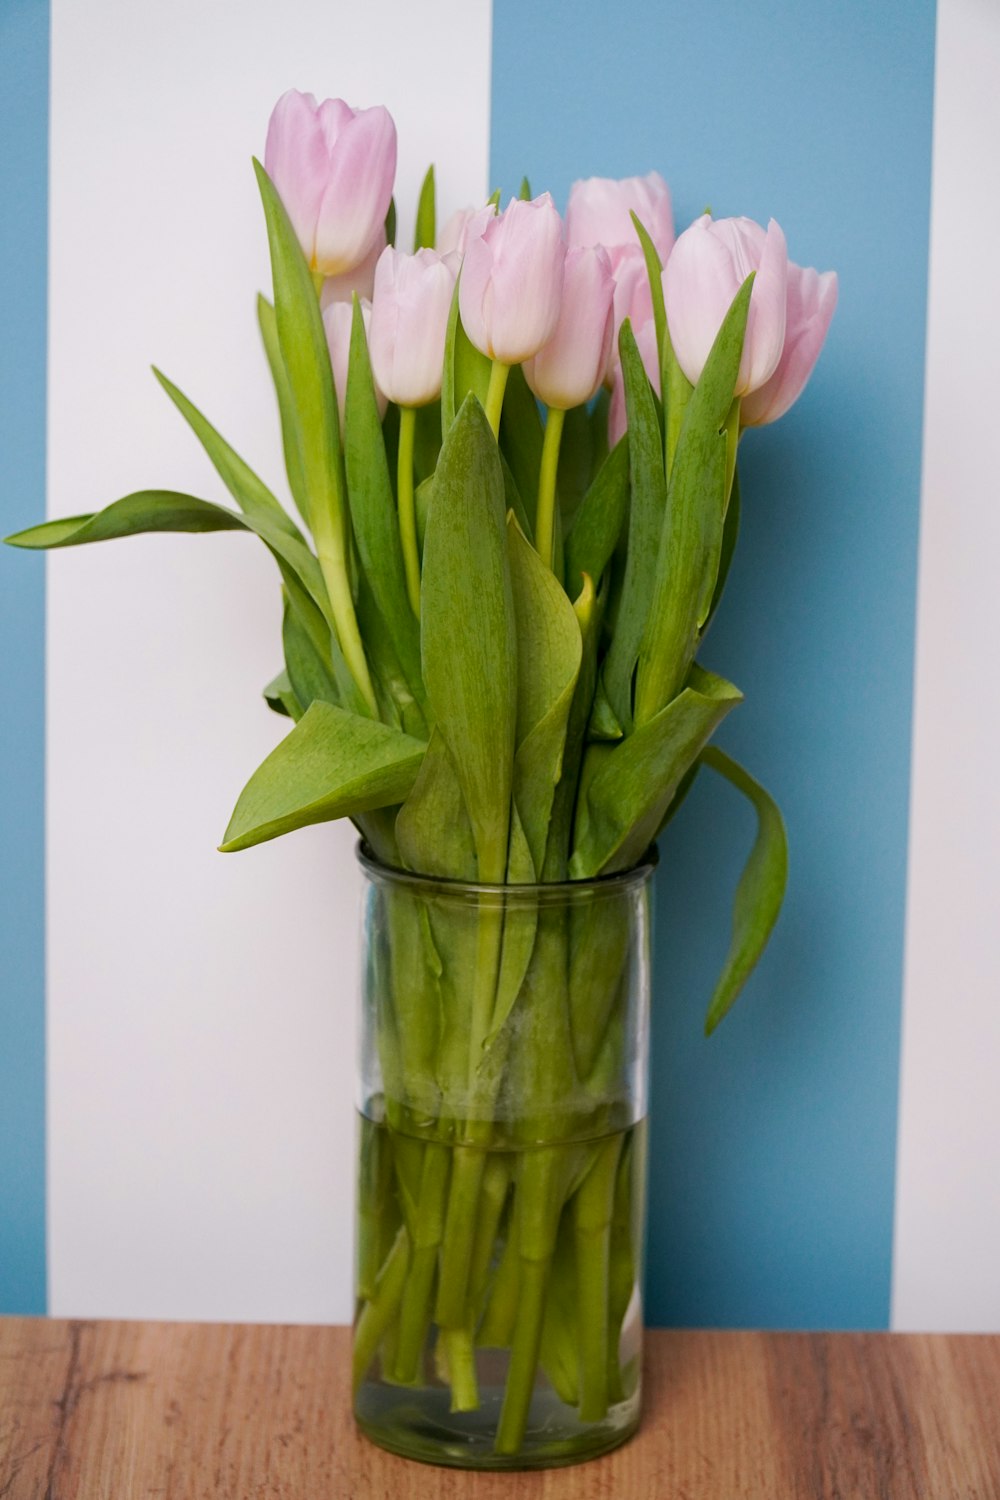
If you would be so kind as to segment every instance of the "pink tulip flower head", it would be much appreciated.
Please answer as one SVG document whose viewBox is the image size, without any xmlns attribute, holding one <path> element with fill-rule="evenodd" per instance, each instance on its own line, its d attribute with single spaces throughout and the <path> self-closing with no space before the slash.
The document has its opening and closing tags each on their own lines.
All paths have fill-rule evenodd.
<svg viewBox="0 0 1000 1500">
<path fill-rule="evenodd" d="M 742 283 L 751 272 L 757 273 L 752 288 L 744 347 L 734 394 L 743 397 L 763 386 L 775 371 L 784 345 L 787 278 L 787 252 L 784 233 L 772 218 L 766 231 L 747 217 L 714 221 L 705 213 L 680 235 L 666 265 L 663 280 L 667 321 L 676 357 L 687 379 L 696 385 L 722 322 Z"/>
<path fill-rule="evenodd" d="M 530 201 L 512 200 L 500 216 L 484 214 L 468 226 L 465 257 L 459 284 L 459 305 L 463 326 L 473 345 L 491 358 L 512 366 L 532 357 L 553 337 L 559 317 L 564 273 L 565 250 L 562 222 L 549 193 Z M 478 235 L 472 232 L 482 224 Z"/>
<path fill-rule="evenodd" d="M 353 319 L 353 302 L 341 301 L 330 302 L 323 310 L 322 317 L 331 359 L 341 425 L 345 418 L 345 409 Z M 372 310 L 370 301 L 362 300 L 360 304 L 365 332 L 369 336 Z M 387 403 L 384 395 L 375 384 L 380 414 L 384 416 Z"/>
<path fill-rule="evenodd" d="M 282 200 L 311 269 L 328 276 L 340 276 L 363 263 L 385 222 L 396 168 L 396 132 L 394 122 L 385 107 L 355 110 L 339 99 L 329 99 L 318 105 L 313 95 L 290 90 L 279 99 L 269 120 L 265 152 L 265 168 Z"/>
<path fill-rule="evenodd" d="M 375 269 L 379 258 L 387 242 L 384 225 L 378 232 L 371 248 L 363 261 L 351 270 L 336 276 L 328 276 L 324 280 L 320 296 L 321 309 L 333 302 L 340 301 L 351 303 L 355 293 L 362 299 L 370 302 L 373 293 Z"/>
<path fill-rule="evenodd" d="M 804 268 L 788 263 L 785 341 L 778 364 L 770 379 L 745 398 L 741 406 L 741 423 L 757 426 L 775 421 L 785 413 L 799 397 L 813 370 L 824 342 L 838 299 L 838 280 L 835 272 L 818 273 L 814 268 Z"/>
<path fill-rule="evenodd" d="M 523 367 L 528 384 L 535 395 L 548 406 L 565 410 L 587 403 L 603 383 L 610 353 L 614 315 L 613 302 L 615 285 L 607 252 L 600 246 L 572 249 L 566 255 L 560 312 L 553 336 Z"/>
<path fill-rule="evenodd" d="M 376 268 L 370 335 L 371 362 L 375 381 L 389 399 L 404 407 L 418 407 L 433 401 L 441 391 L 447 325 L 460 261 L 454 252 L 444 255 L 425 247 L 411 256 L 386 246 Z"/>
<path fill-rule="evenodd" d="M 600 244 L 608 251 L 613 270 L 617 273 L 619 261 L 626 250 L 641 248 L 630 213 L 635 213 L 655 245 L 662 264 L 666 261 L 674 241 L 672 209 L 668 186 L 660 174 L 654 171 L 643 177 L 632 177 L 619 180 L 597 177 L 575 182 L 571 190 L 566 214 L 567 240 L 570 247 Z"/>
<path fill-rule="evenodd" d="M 633 328 L 637 346 L 646 374 L 657 395 L 661 395 L 661 385 L 658 347 L 654 320 L 651 316 L 645 323 Z M 608 418 L 609 444 L 613 447 L 628 428 L 623 374 L 619 357 L 615 364 Z"/>
<path fill-rule="evenodd" d="M 479 211 L 471 207 L 467 207 L 455 211 L 445 222 L 438 234 L 435 248 L 443 255 L 452 252 L 464 255 L 468 230 L 471 222 Z"/>
</svg>

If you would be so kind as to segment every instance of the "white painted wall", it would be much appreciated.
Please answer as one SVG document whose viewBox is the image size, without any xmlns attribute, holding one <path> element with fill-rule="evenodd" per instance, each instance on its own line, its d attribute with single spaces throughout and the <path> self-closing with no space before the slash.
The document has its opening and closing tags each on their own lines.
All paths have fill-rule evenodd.
<svg viewBox="0 0 1000 1500">
<path fill-rule="evenodd" d="M 939 0 L 934 139 L 931 257 L 910 853 L 892 1326 L 903 1329 L 1000 1330 L 1000 702 L 996 687 L 1000 610 L 1000 487 L 996 457 L 1000 386 L 1000 281 L 996 259 L 1000 237 L 1000 200 L 996 192 L 996 144 L 1000 137 L 1000 9 L 990 0 Z"/>
<path fill-rule="evenodd" d="M 309 830 L 238 856 L 214 852 L 240 787 L 284 729 L 263 706 L 259 690 L 280 666 L 278 578 L 264 548 L 247 536 L 141 538 L 51 557 L 48 602 L 48 1097 L 50 1310 L 53 1314 L 261 1320 L 346 1320 L 350 1314 L 354 1050 L 359 892 L 348 826 Z M 86 512 L 132 490 L 159 484 L 222 500 L 222 487 L 147 370 L 152 360 L 167 371 L 273 486 L 282 482 L 277 425 L 254 317 L 254 295 L 267 285 L 266 243 L 249 157 L 262 152 L 270 105 L 287 86 L 390 106 L 400 131 L 399 211 L 405 241 L 426 162 L 436 160 L 442 213 L 486 195 L 491 21 L 490 0 L 386 0 L 376 8 L 335 0 L 172 0 L 53 0 L 48 475 L 50 515 Z"/>
</svg>

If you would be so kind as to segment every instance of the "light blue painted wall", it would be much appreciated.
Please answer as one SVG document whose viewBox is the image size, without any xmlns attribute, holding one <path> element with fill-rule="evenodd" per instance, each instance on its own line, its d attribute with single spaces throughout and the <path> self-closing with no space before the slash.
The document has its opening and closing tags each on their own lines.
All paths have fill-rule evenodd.
<svg viewBox="0 0 1000 1500">
<path fill-rule="evenodd" d="M 44 694 L 44 561 L 0 548 L 0 638 L 4 678 L 0 704 L 0 1156 L 0 1314 L 45 1312 L 44 998 Z M 48 70 L 48 0 L 2 0 L 0 20 L 0 286 L 0 535 L 45 514 L 45 422 Z"/>
<path fill-rule="evenodd" d="M 648 1317 L 652 1323 L 885 1328 L 889 1315 L 927 259 L 934 19 L 932 0 L 804 6 L 791 0 L 703 5 L 631 0 L 625 5 L 536 6 L 529 0 L 494 0 L 492 179 L 510 193 L 526 171 L 536 192 L 548 186 L 562 204 L 574 177 L 664 171 L 681 226 L 704 208 L 782 222 L 794 260 L 840 271 L 841 302 L 821 365 L 803 401 L 778 427 L 748 437 L 742 463 L 745 525 L 729 593 L 702 659 L 743 687 L 748 699 L 718 737 L 776 793 L 786 814 L 792 847 L 788 904 L 770 950 L 735 1012 L 710 1042 L 700 1036 L 702 1012 L 728 938 L 729 900 L 753 827 L 734 793 L 705 775 L 665 844 L 658 886 Z"/>
</svg>

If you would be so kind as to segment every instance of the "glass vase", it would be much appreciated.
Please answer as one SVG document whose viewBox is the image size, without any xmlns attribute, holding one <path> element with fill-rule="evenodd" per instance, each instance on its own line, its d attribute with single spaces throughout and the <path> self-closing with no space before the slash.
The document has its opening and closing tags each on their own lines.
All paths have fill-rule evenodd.
<svg viewBox="0 0 1000 1500">
<path fill-rule="evenodd" d="M 649 883 L 653 864 L 592 881 L 534 886 L 484 886 L 422 877 L 386 867 L 362 850 L 358 855 L 366 878 L 353 1373 L 355 1419 L 374 1443 L 408 1458 L 463 1468 L 508 1469 L 566 1465 L 606 1452 L 632 1435 L 640 1413 L 649 982 Z"/>
</svg>

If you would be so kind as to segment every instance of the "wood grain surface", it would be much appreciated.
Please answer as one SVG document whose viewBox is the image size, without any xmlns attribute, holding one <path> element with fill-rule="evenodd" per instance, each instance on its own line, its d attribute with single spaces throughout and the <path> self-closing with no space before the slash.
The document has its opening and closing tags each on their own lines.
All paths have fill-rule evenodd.
<svg viewBox="0 0 1000 1500">
<path fill-rule="evenodd" d="M 652 1331 L 648 1334 L 645 1420 L 638 1436 L 615 1454 L 576 1468 L 514 1475 L 469 1474 L 414 1464 L 384 1454 L 355 1433 L 347 1388 L 349 1333 L 339 1328 L 68 1322 L 0 1319 L 0 1500 L 216 1500 L 517 1500 L 828 1500 L 1000 1500 L 1000 1337 Z"/>
</svg>

